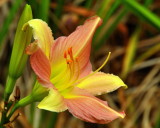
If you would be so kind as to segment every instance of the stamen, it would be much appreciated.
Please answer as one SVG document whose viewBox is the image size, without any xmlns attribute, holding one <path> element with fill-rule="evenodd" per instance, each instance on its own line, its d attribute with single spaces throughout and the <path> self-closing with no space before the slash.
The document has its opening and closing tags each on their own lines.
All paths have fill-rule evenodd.
<svg viewBox="0 0 160 128">
<path fill-rule="evenodd" d="M 67 64 L 70 64 L 74 61 L 71 60 L 67 60 Z"/>
<path fill-rule="evenodd" d="M 69 48 L 68 49 L 68 54 L 72 54 L 72 47 L 71 47 Z"/>
<path fill-rule="evenodd" d="M 72 48 L 71 46 L 69 49 L 68 47 L 68 54 L 70 55 L 70 59 L 74 60 L 73 59 L 73 55 Z"/>
<path fill-rule="evenodd" d="M 69 81 L 69 84 L 66 86 L 69 86 L 73 84 L 74 82 L 75 84 L 75 82 L 78 78 L 80 74 L 80 69 L 78 57 L 74 58 L 73 55 L 72 47 L 68 48 L 64 53 L 64 58 L 66 59 L 66 63 L 70 74 L 70 77 L 68 81 Z M 69 56 L 69 57 L 66 56 L 70 55 Z"/>
<path fill-rule="evenodd" d="M 64 58 L 67 58 L 67 52 L 65 50 L 64 54 Z"/>
<path fill-rule="evenodd" d="M 103 64 L 95 71 L 85 77 L 82 78 L 77 81 L 77 82 L 81 82 L 83 80 L 93 75 L 99 71 L 105 66 L 109 59 L 111 52 L 109 52 L 107 57 Z"/>
</svg>

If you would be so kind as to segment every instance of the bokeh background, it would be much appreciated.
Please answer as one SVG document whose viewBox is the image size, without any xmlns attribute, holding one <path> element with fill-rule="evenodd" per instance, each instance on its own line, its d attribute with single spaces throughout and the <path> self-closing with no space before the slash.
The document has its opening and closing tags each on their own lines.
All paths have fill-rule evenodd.
<svg viewBox="0 0 160 128">
<path fill-rule="evenodd" d="M 36 109 L 36 103 L 29 105 L 23 109 L 19 110 L 21 114 L 14 123 L 15 128 L 160 128 L 160 1 L 158 0 L 27 0 L 29 1 L 21 0 L 0 0 L 0 97 L 1 101 L 8 71 L 8 67 L 12 49 L 14 37 L 18 21 L 22 11 L 26 3 L 32 6 L 33 18 L 38 18 L 47 22 L 51 28 L 55 39 L 60 36 L 66 36 L 75 30 L 78 25 L 82 24 L 89 17 L 96 15 L 100 16 L 103 20 L 102 26 L 98 28 L 94 36 L 92 46 L 91 60 L 94 70 L 98 68 L 104 61 L 109 51 L 112 53 L 108 63 L 102 70 L 103 72 L 112 73 L 121 77 L 128 86 L 128 89 L 119 88 L 117 91 L 98 97 L 107 101 L 111 107 L 118 111 L 124 110 L 126 114 L 125 119 L 118 119 L 108 124 L 103 125 L 87 123 L 75 118 L 67 111 L 60 113 L 52 113 L 47 111 Z M 17 81 L 16 85 L 19 86 L 21 93 L 21 97 L 23 97 L 30 93 L 32 89 L 35 77 L 28 62 L 22 77 Z"/>
</svg>

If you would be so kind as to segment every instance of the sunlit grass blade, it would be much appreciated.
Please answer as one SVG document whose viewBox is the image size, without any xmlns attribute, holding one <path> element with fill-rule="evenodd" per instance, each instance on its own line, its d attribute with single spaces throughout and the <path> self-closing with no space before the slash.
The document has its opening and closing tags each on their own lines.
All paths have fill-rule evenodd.
<svg viewBox="0 0 160 128">
<path fill-rule="evenodd" d="M 18 9 L 19 9 L 21 4 L 22 4 L 23 0 L 18 0 L 14 1 L 14 2 L 10 10 L 9 11 L 8 15 L 5 20 L 1 29 L 0 30 L 0 46 L 2 44 L 3 40 L 5 37 L 12 22 L 16 14 Z"/>
<path fill-rule="evenodd" d="M 156 53 L 160 51 L 160 43 L 159 43 L 154 46 L 150 48 L 144 53 L 140 56 L 138 57 L 135 63 L 139 63 L 146 59 L 150 57 Z"/>
<path fill-rule="evenodd" d="M 107 12 L 107 10 L 108 12 L 110 7 L 112 7 L 109 5 L 113 4 L 113 1 L 115 0 L 103 0 L 101 3 L 101 4 L 97 11 L 97 15 L 101 17 L 102 18 L 104 18 Z M 117 7 L 117 2 L 116 5 Z"/>
<path fill-rule="evenodd" d="M 126 14 L 127 12 L 125 8 L 123 8 L 113 20 L 109 27 L 105 27 L 109 24 L 105 23 L 107 24 L 104 23 L 103 28 L 102 28 L 100 33 L 99 31 L 99 35 L 96 36 L 94 42 L 95 43 L 94 46 L 95 50 L 98 50 L 105 42 L 105 40 L 109 38 L 109 37 L 116 28 L 119 23 L 123 18 Z"/>
<path fill-rule="evenodd" d="M 139 18 L 140 18 L 147 22 L 153 26 L 157 29 L 160 30 L 160 18 L 153 13 L 144 6 L 140 4 L 134 0 L 121 0 L 121 1 L 128 9 L 128 10 L 132 11 L 135 15 L 139 16 Z"/>
<path fill-rule="evenodd" d="M 125 79 L 127 75 L 129 72 L 129 71 L 133 64 L 133 62 L 137 48 L 137 45 L 139 37 L 140 32 L 140 28 L 137 28 L 131 37 L 128 42 L 128 46 L 127 46 L 125 55 L 124 57 L 122 70 L 121 77 Z"/>
</svg>

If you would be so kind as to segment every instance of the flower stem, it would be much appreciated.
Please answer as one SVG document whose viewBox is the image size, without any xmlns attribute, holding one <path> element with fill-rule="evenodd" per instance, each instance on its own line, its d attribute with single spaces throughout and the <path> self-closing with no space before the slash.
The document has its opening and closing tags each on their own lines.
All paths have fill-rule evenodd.
<svg viewBox="0 0 160 128">
<path fill-rule="evenodd" d="M 38 90 L 37 88 L 38 91 L 34 90 L 31 94 L 25 97 L 19 101 L 15 103 L 15 104 L 11 110 L 7 118 L 8 119 L 12 118 L 11 117 L 18 108 L 23 107 L 34 102 L 38 102 L 42 100 L 48 93 L 48 92 L 44 90 L 44 91 L 41 89 Z"/>
<path fill-rule="evenodd" d="M 15 104 L 11 110 L 11 111 L 7 118 L 10 119 L 14 112 L 19 108 L 27 105 L 33 102 L 35 102 L 35 100 L 32 95 L 31 93 L 30 95 L 29 95 L 26 97 L 20 100 L 20 101 Z"/>
<path fill-rule="evenodd" d="M 11 117 L 18 108 L 25 106 L 33 102 L 36 102 L 36 98 L 35 100 L 32 94 L 31 94 L 26 97 L 15 103 L 8 116 L 6 116 L 7 114 L 7 110 L 4 109 L 2 113 L 1 125 L 2 125 L 9 122 L 9 121 Z"/>
<path fill-rule="evenodd" d="M 6 84 L 4 93 L 4 97 L 2 98 L 4 98 L 4 102 L 7 104 L 9 97 L 11 94 L 14 88 L 14 86 L 16 82 L 17 79 L 15 79 L 12 77 L 8 76 Z"/>
<path fill-rule="evenodd" d="M 13 78 L 9 76 L 8 75 L 6 84 L 4 94 L 3 100 L 4 98 L 4 104 L 2 114 L 1 123 L 2 125 L 7 122 L 8 122 L 6 115 L 9 108 L 8 107 L 8 101 L 11 93 L 12 93 L 16 80 L 16 79 Z"/>
</svg>

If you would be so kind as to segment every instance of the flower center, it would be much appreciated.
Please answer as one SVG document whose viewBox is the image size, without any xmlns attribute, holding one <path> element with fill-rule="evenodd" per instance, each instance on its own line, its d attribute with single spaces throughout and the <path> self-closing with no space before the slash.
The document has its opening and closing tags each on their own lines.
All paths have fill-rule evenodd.
<svg viewBox="0 0 160 128">
<path fill-rule="evenodd" d="M 69 69 L 70 75 L 70 81 L 72 78 L 72 81 L 74 81 L 78 79 L 80 72 L 79 66 L 78 57 L 74 58 L 73 53 L 72 47 L 68 48 L 64 53 L 64 57 L 66 60 L 67 68 Z"/>
</svg>

